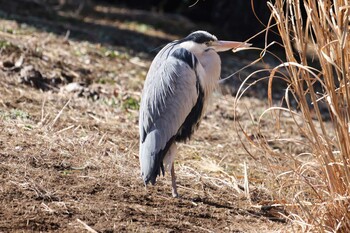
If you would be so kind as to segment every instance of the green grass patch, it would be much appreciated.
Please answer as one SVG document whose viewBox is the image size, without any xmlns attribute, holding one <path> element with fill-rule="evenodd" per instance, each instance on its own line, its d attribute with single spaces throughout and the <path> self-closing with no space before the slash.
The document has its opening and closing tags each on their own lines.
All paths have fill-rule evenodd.
<svg viewBox="0 0 350 233">
<path fill-rule="evenodd" d="M 5 120 L 14 120 L 18 119 L 23 120 L 30 119 L 30 117 L 29 113 L 26 112 L 19 109 L 11 109 L 11 110 L 7 112 L 7 111 L 0 110 L 0 118 L 4 119 Z"/>
<path fill-rule="evenodd" d="M 130 58 L 129 54 L 117 51 L 118 50 L 110 49 L 105 47 L 101 47 L 101 51 L 99 52 L 101 52 L 103 56 L 114 59 L 118 58 L 117 59 L 125 60 Z"/>
<path fill-rule="evenodd" d="M 140 107 L 139 102 L 138 100 L 132 97 L 127 97 L 123 102 L 123 108 L 126 109 L 138 110 L 139 108 Z"/>
</svg>

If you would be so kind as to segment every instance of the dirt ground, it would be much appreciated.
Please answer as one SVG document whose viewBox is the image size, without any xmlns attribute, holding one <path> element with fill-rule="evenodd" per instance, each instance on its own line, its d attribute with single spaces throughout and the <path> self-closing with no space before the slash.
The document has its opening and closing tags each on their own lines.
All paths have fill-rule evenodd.
<svg viewBox="0 0 350 233">
<path fill-rule="evenodd" d="M 159 178 L 156 186 L 144 187 L 139 175 L 138 144 L 138 104 L 143 83 L 154 52 L 148 48 L 155 48 L 188 32 L 195 26 L 182 19 L 159 16 L 156 26 L 151 19 L 144 23 L 139 19 L 150 13 L 119 8 L 97 6 L 92 13 L 84 16 L 65 11 L 47 9 L 42 5 L 19 1 L 26 5 L 11 3 L 7 9 L 0 9 L 0 181 L 0 232 L 215 232 L 284 232 L 290 229 L 289 223 L 279 215 L 283 210 L 260 207 L 273 202 L 273 197 L 264 183 L 269 180 L 267 168 L 262 167 L 258 149 L 251 148 L 257 157 L 253 158 L 245 151 L 234 121 L 234 97 L 215 94 L 206 116 L 199 129 L 188 144 L 180 144 L 176 167 L 180 198 L 172 199 L 169 176 Z M 237 118 L 245 129 L 253 133 L 252 115 L 246 114 L 246 108 L 261 114 L 267 106 L 267 100 L 244 96 L 237 111 Z M 234 63 L 242 64 L 242 57 L 232 54 L 224 57 Z M 178 21 L 189 27 L 163 27 L 169 24 L 177 25 Z M 229 65 L 225 70 L 233 73 Z M 151 13 L 149 18 L 156 17 Z"/>
</svg>

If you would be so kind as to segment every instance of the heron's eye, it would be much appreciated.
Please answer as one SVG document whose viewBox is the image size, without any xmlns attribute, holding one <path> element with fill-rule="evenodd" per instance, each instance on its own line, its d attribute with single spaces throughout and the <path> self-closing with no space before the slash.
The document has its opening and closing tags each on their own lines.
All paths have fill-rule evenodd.
<svg viewBox="0 0 350 233">
<path fill-rule="evenodd" d="M 207 41 L 209 42 L 205 42 L 205 45 L 209 47 L 210 46 L 212 45 L 212 41 Z"/>
</svg>

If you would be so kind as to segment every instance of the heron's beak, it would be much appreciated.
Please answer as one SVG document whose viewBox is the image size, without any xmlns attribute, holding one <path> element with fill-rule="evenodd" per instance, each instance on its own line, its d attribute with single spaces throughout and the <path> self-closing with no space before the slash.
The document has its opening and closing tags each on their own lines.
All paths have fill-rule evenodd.
<svg viewBox="0 0 350 233">
<path fill-rule="evenodd" d="M 247 43 L 243 42 L 229 41 L 225 41 L 219 40 L 214 42 L 213 42 L 211 46 L 215 51 L 220 52 L 226 51 L 231 49 L 231 50 L 235 51 L 238 49 L 242 49 L 250 47 L 252 44 Z"/>
</svg>

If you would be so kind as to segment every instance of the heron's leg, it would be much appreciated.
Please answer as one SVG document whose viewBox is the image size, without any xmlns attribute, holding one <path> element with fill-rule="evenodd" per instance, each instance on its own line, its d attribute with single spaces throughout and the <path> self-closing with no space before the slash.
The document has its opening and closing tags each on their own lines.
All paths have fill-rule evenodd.
<svg viewBox="0 0 350 233">
<path fill-rule="evenodd" d="M 177 150 L 176 143 L 174 143 L 170 146 L 169 150 L 165 156 L 163 160 L 164 163 L 167 170 L 168 171 L 169 171 L 171 175 L 172 187 L 172 196 L 174 197 L 178 197 L 177 189 L 176 184 L 176 179 L 174 167 L 174 162 L 177 152 Z"/>
<path fill-rule="evenodd" d="M 174 167 L 174 163 L 172 163 L 171 168 L 171 172 L 172 188 L 172 196 L 175 198 L 179 197 L 178 196 L 177 188 L 176 183 L 176 179 Z"/>
</svg>

